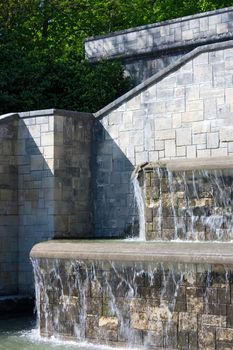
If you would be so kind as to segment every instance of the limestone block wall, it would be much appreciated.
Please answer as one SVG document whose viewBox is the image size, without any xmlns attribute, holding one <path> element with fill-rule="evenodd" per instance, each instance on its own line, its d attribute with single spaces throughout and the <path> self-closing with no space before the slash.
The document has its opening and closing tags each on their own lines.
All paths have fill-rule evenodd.
<svg viewBox="0 0 233 350">
<path fill-rule="evenodd" d="M 7 118 L 0 121 L 0 238 L 0 295 L 17 293 L 18 287 L 18 238 L 17 236 L 18 232 L 18 194 L 17 190 L 18 180 L 18 171 L 16 163 L 15 153 L 17 130 L 17 121 L 11 118 Z"/>
<path fill-rule="evenodd" d="M 85 45 L 86 57 L 92 62 L 96 62 L 102 59 L 108 59 L 121 58 L 125 67 L 126 72 L 132 77 L 136 85 L 148 78 L 170 64 L 194 48 L 201 45 L 226 40 L 231 40 L 233 37 L 233 7 L 223 9 L 209 12 L 153 24 L 112 33 L 108 35 L 97 37 L 87 39 Z"/>
<path fill-rule="evenodd" d="M 114 202 L 114 211 L 95 214 L 96 233 L 100 235 L 100 228 L 104 217 L 104 224 L 110 234 L 116 235 L 126 231 L 131 220 L 129 212 L 121 209 L 120 199 L 130 207 L 132 193 L 130 187 L 130 177 L 131 169 L 145 162 L 172 159 L 193 158 L 232 156 L 233 150 L 233 43 L 229 41 L 228 43 L 209 45 L 198 48 L 183 57 L 174 65 L 165 69 L 161 72 L 149 79 L 96 114 L 96 129 L 101 131 L 100 124 L 103 129 L 99 138 L 96 138 L 97 164 L 105 164 L 101 167 L 97 165 L 96 198 L 96 208 L 99 208 L 102 202 L 109 209 Z M 124 175 L 124 181 L 117 175 L 120 168 Z M 116 220 L 116 226 L 112 228 L 112 221 Z M 107 174 L 108 182 L 103 176 Z M 118 184 L 114 183 L 116 177 Z M 120 215 L 121 220 L 117 221 Z"/>
<path fill-rule="evenodd" d="M 138 263 L 132 262 L 74 260 L 70 259 L 42 259 L 37 260 L 36 268 L 38 295 L 40 306 L 40 331 L 42 336 L 54 336 L 64 339 L 93 342 L 124 347 L 134 347 L 143 346 L 147 348 L 172 349 L 231 349 L 233 344 L 232 289 L 232 265 L 202 263 L 177 264 L 172 262 L 150 263 L 142 261 Z M 53 277 L 55 270 L 59 280 Z"/>
<path fill-rule="evenodd" d="M 54 120 L 54 237 L 59 238 L 87 238 L 93 234 L 92 219 L 92 207 L 91 176 L 92 140 L 92 134 L 93 118 L 89 114 L 81 113 L 63 112 L 62 115 L 55 115 Z"/>
<path fill-rule="evenodd" d="M 200 161 L 192 163 L 197 167 L 195 169 L 175 170 L 171 170 L 169 166 L 149 163 L 141 169 L 138 175 L 138 179 L 142 190 L 143 202 L 145 206 L 144 212 L 145 218 L 145 235 L 147 240 L 184 240 L 213 241 L 232 241 L 232 203 L 233 187 L 232 168 L 207 168 L 203 169 Z M 211 167 L 219 165 L 215 157 Z M 229 159 L 225 159 L 225 165 L 220 164 L 226 167 Z M 205 158 L 204 162 L 209 166 L 208 162 Z M 178 164 L 182 167 L 182 161 Z"/>
<path fill-rule="evenodd" d="M 18 180 L 18 206 L 19 210 L 18 251 L 19 256 L 18 265 L 19 292 L 24 293 L 32 288 L 32 269 L 29 257 L 29 253 L 32 246 L 37 242 L 47 240 L 52 238 L 54 234 L 54 222 L 53 218 L 54 198 L 54 118 L 53 111 L 42 111 L 35 113 L 22 113 L 20 116 L 18 131 L 18 139 L 16 153 L 18 164 L 19 179 Z"/>
<path fill-rule="evenodd" d="M 92 125 L 93 117 L 88 114 L 50 109 L 52 110 L 47 110 L 27 112 L 3 117 L 0 123 L 0 232 L 0 294 L 27 293 L 33 291 L 33 281 L 32 268 L 29 255 L 32 246 L 39 242 L 58 237 L 66 238 L 75 237 L 88 237 L 92 231 L 91 196 L 91 151 Z"/>
<path fill-rule="evenodd" d="M 18 131 L 18 146 L 16 152 L 18 163 L 19 180 L 18 187 L 19 199 L 18 203 L 19 213 L 19 231 L 18 235 L 19 245 L 19 291 L 23 293 L 31 289 L 33 285 L 32 268 L 29 258 L 29 252 L 34 244 L 56 237 L 68 238 L 72 237 L 89 236 L 92 229 L 90 203 L 90 168 L 91 146 L 91 116 L 86 114 L 56 110 L 50 110 L 21 113 Z"/>
</svg>

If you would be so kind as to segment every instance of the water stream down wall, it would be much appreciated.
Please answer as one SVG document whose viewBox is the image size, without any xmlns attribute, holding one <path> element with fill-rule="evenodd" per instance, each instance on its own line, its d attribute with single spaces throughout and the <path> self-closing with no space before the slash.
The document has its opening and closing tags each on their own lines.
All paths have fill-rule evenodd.
<svg viewBox="0 0 233 350">
<path fill-rule="evenodd" d="M 210 241 L 231 241 L 233 237 L 233 214 L 232 210 L 233 200 L 233 182 L 232 169 L 214 169 L 172 170 L 164 165 L 160 166 L 157 164 L 147 164 L 139 170 L 133 181 L 138 180 L 138 184 L 134 187 L 137 193 L 136 198 L 138 206 L 140 225 L 140 237 L 145 237 L 146 240 L 164 240 L 168 241 L 173 240 Z"/>
<path fill-rule="evenodd" d="M 42 243 L 34 247 L 31 252 L 35 277 L 38 316 L 41 335 L 47 337 L 53 336 L 77 341 L 146 349 L 180 349 L 227 350 L 233 348 L 233 258 L 231 245 L 232 235 L 232 208 L 233 194 L 232 169 L 220 168 L 219 163 L 214 165 L 212 161 L 199 170 L 200 161 L 187 165 L 187 160 L 183 165 L 186 170 L 176 164 L 144 164 L 135 170 L 133 180 L 140 221 L 140 241 L 82 242 L 59 242 Z"/>
<path fill-rule="evenodd" d="M 233 341 L 233 297 L 233 277 L 232 266 L 204 264 L 186 264 L 135 262 L 122 263 L 114 261 L 93 261 L 70 259 L 37 259 L 32 262 L 34 266 L 41 335 L 46 336 L 52 336 L 79 341 L 128 347 L 140 347 L 154 349 L 158 348 L 181 349 L 232 349 Z"/>
</svg>

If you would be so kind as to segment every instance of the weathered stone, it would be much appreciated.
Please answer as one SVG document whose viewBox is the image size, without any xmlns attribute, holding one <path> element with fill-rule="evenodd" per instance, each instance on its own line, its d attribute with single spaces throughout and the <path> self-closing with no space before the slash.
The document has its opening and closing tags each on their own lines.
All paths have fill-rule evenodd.
<svg viewBox="0 0 233 350">
<path fill-rule="evenodd" d="M 131 327 L 135 329 L 148 330 L 149 318 L 147 314 L 145 313 L 132 313 L 131 316 Z"/>
<path fill-rule="evenodd" d="M 117 318 L 118 317 L 105 317 L 103 316 L 99 318 L 99 327 L 102 328 L 109 330 L 116 330 L 118 328 L 118 324 L 119 322 Z"/>
</svg>

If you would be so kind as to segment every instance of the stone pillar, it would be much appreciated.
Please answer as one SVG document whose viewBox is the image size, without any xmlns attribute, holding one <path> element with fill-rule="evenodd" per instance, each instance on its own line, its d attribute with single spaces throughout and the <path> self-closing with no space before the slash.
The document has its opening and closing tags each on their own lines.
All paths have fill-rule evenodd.
<svg viewBox="0 0 233 350">
<path fill-rule="evenodd" d="M 17 191 L 18 175 L 15 156 L 15 150 L 18 120 L 14 118 L 5 118 L 1 120 L 0 125 L 0 295 L 12 294 L 17 293 L 18 287 L 18 241 L 17 237 L 18 231 L 18 206 L 17 199 L 18 195 Z"/>
<path fill-rule="evenodd" d="M 62 115 L 55 115 L 54 120 L 54 237 L 59 238 L 85 238 L 89 237 L 93 234 L 92 230 L 91 197 L 91 158 L 93 117 L 89 114 L 81 113 L 63 112 Z"/>
</svg>

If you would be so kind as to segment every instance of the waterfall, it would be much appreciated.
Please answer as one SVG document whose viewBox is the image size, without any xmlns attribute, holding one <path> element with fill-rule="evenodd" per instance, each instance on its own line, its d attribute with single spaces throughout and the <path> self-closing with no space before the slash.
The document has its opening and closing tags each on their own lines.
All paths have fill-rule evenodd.
<svg viewBox="0 0 233 350">
<path fill-rule="evenodd" d="M 81 343 L 85 342 L 112 345 L 117 344 L 123 348 L 143 346 L 144 349 L 154 347 L 175 349 L 184 348 L 182 335 L 186 332 L 191 332 L 193 337 L 187 340 L 186 348 L 190 348 L 192 339 L 198 339 L 198 319 L 202 319 L 204 326 L 210 324 L 214 333 L 214 327 L 221 327 L 225 330 L 225 317 L 218 314 L 218 302 L 230 304 L 230 293 L 232 286 L 232 273 L 230 267 L 219 265 L 215 269 L 212 265 L 154 262 L 130 262 L 104 261 L 64 259 L 39 259 L 33 259 L 36 288 L 37 306 L 41 336 L 63 339 L 71 339 Z M 213 317 L 216 323 L 210 323 Z M 215 294 L 218 288 L 219 295 Z"/>
<path fill-rule="evenodd" d="M 134 191 L 134 196 L 136 203 L 138 211 L 139 223 L 139 240 L 144 241 L 145 241 L 146 236 L 145 235 L 146 224 L 145 219 L 145 207 L 144 196 L 142 192 L 143 190 L 140 186 L 139 182 L 136 176 L 134 176 L 132 180 L 133 187 Z"/>
<path fill-rule="evenodd" d="M 230 241 L 233 237 L 233 214 L 232 210 L 233 204 L 233 185 L 232 176 L 228 169 L 218 170 L 204 170 L 172 171 L 164 167 L 162 168 L 158 166 L 154 167 L 140 169 L 140 180 L 135 176 L 133 179 L 134 191 L 139 214 L 140 240 L 159 240 L 208 241 Z"/>
</svg>

